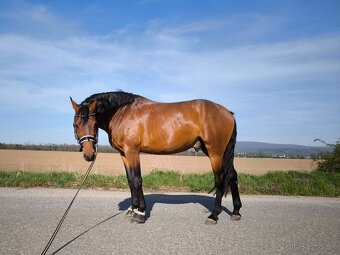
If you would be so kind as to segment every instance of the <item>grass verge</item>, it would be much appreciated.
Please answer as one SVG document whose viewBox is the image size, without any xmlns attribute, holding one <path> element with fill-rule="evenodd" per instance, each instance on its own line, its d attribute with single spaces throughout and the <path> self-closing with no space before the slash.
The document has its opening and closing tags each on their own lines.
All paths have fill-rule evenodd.
<svg viewBox="0 0 340 255">
<path fill-rule="evenodd" d="M 271 172 L 265 175 L 259 176 L 255 176 L 247 174 L 239 174 L 239 186 L 241 194 L 260 194 L 283 195 L 319 196 L 336 197 L 340 196 L 340 173 L 330 173 L 318 172 L 306 173 L 291 171 L 289 172 Z M 143 177 L 143 187 L 147 190 L 187 191 L 196 192 L 207 192 L 211 190 L 214 184 L 212 173 L 200 174 L 182 174 L 172 171 L 164 171 L 156 170 L 151 173 Z M 12 172 L 0 171 L 0 187 L 43 187 L 76 188 L 82 180 L 83 176 L 75 173 L 59 172 L 47 173 L 19 172 Z M 84 185 L 85 188 L 120 189 L 128 189 L 127 181 L 125 176 L 108 176 L 93 174 L 89 176 Z"/>
</svg>

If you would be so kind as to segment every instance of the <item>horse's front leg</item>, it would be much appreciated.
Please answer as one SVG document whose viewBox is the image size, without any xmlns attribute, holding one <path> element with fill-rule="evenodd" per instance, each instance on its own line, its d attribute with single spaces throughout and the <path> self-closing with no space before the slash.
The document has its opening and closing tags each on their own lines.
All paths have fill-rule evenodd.
<svg viewBox="0 0 340 255">
<path fill-rule="evenodd" d="M 139 152 L 140 151 L 128 150 L 122 155 L 122 158 L 126 171 L 128 182 L 130 188 L 131 194 L 131 206 L 128 210 L 126 217 L 134 222 L 143 223 L 145 222 L 145 210 L 146 208 L 144 196 L 142 188 L 142 181 L 140 165 Z"/>
</svg>

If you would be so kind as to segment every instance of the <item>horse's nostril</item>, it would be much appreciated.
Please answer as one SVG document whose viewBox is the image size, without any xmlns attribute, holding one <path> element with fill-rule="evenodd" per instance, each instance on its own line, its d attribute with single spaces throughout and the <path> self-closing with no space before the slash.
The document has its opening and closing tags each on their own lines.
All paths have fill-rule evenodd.
<svg viewBox="0 0 340 255">
<path fill-rule="evenodd" d="M 88 148 L 83 146 L 82 149 L 83 147 L 83 156 L 86 161 L 93 161 L 95 159 L 96 155 L 96 148 L 91 146 L 92 147 Z"/>
<path fill-rule="evenodd" d="M 84 154 L 84 159 L 87 161 L 93 161 L 94 159 L 94 152 L 93 154 L 89 156 L 89 155 Z"/>
</svg>

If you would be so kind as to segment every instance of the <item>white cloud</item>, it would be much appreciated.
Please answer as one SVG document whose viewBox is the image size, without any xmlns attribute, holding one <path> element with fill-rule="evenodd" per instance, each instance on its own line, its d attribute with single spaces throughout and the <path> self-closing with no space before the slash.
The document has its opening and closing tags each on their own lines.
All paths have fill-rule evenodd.
<svg viewBox="0 0 340 255">
<path fill-rule="evenodd" d="M 253 24 L 241 32 L 235 33 L 239 19 L 212 19 L 179 25 L 167 25 L 161 20 L 154 20 L 143 28 L 127 27 L 107 35 L 93 36 L 77 33 L 76 27 L 55 17 L 43 6 L 37 6 L 23 13 L 28 25 L 33 30 L 22 33 L 0 33 L 0 109 L 18 109 L 18 101 L 25 105 L 25 110 L 44 109 L 57 113 L 71 112 L 68 96 L 73 96 L 78 102 L 93 93 L 121 89 L 145 96 L 158 101 L 175 101 L 196 98 L 207 98 L 225 105 L 237 112 L 246 127 L 264 118 L 255 113 L 264 112 L 267 117 L 263 119 L 268 123 L 278 123 L 280 114 L 290 121 L 285 124 L 296 122 L 298 126 L 303 116 L 311 124 L 316 113 L 325 112 L 333 112 L 339 110 L 338 98 L 340 94 L 338 83 L 340 79 L 340 35 L 334 34 L 277 42 L 255 42 L 248 41 L 238 44 L 249 35 L 261 35 L 272 28 L 265 17 L 252 16 Z M 219 31 L 225 34 L 221 37 L 214 38 Z M 300 106 L 302 100 L 308 107 Z M 49 30 L 60 32 L 45 33 Z M 323 95 L 317 98 L 312 94 Z M 240 25 L 245 28 L 244 21 Z"/>
<path fill-rule="evenodd" d="M 176 49 L 174 41 L 183 41 L 183 37 L 179 39 L 174 35 L 163 35 L 167 29 L 163 29 L 160 33 L 148 31 L 126 44 L 125 40 L 119 41 L 97 37 L 67 37 L 60 40 L 42 40 L 20 35 L 0 35 L 0 49 L 2 57 L 0 64 L 1 70 L 0 87 L 10 93 L 12 85 L 26 89 L 22 96 L 27 100 L 32 101 L 40 87 L 46 95 L 50 93 L 50 97 L 58 97 L 71 93 L 86 96 L 90 93 L 108 89 L 122 88 L 132 91 L 137 90 L 142 92 L 143 88 L 137 86 L 145 86 L 155 88 L 161 100 L 178 89 L 191 95 L 194 88 L 199 93 L 227 87 L 231 88 L 243 86 L 251 90 L 264 89 L 269 86 L 285 82 L 298 82 L 312 80 L 334 79 L 339 78 L 340 66 L 339 54 L 340 50 L 340 39 L 338 35 L 272 44 L 264 44 L 241 46 L 215 50 L 214 48 L 198 51 L 188 48 L 182 48 L 183 43 L 189 46 L 189 42 L 184 42 Z M 1 97 L 2 107 L 6 101 L 7 94 L 2 93 Z M 140 47 L 141 42 L 151 42 L 150 46 Z M 170 37 L 163 44 L 161 37 Z"/>
</svg>

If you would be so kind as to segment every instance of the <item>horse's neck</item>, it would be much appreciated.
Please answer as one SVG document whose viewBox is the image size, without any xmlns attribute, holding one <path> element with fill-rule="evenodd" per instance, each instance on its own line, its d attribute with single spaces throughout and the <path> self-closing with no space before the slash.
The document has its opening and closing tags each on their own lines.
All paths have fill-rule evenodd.
<svg viewBox="0 0 340 255">
<path fill-rule="evenodd" d="M 97 119 L 97 124 L 99 128 L 107 132 L 108 134 L 109 132 L 109 125 L 111 121 L 111 116 L 110 118 L 105 116 L 98 116 Z"/>
<path fill-rule="evenodd" d="M 154 104 L 155 104 L 155 102 L 143 97 L 138 97 L 140 98 L 136 98 L 134 102 L 130 104 L 125 105 L 119 108 L 115 111 L 103 113 L 97 117 L 97 123 L 98 127 L 102 129 L 108 133 L 108 135 L 111 131 L 110 130 L 110 125 L 112 121 L 115 121 L 119 123 L 123 120 L 125 113 L 125 109 L 130 107 L 138 109 L 142 108 L 147 105 Z"/>
</svg>

